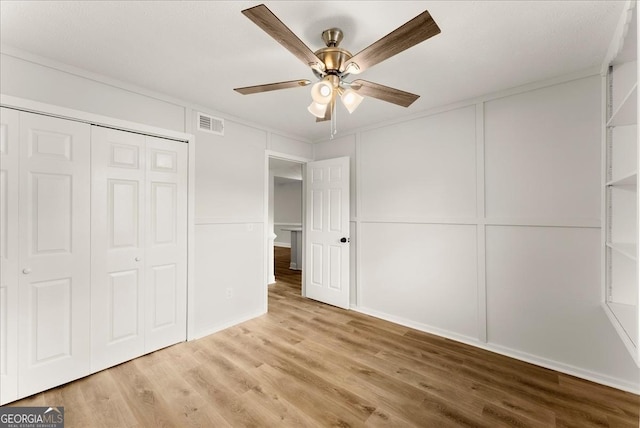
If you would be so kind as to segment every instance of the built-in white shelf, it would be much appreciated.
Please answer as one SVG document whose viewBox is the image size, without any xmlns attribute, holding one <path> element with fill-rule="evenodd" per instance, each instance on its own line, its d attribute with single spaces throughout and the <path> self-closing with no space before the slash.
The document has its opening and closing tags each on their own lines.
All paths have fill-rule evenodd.
<svg viewBox="0 0 640 428">
<path fill-rule="evenodd" d="M 638 267 L 639 252 L 638 229 L 638 175 L 640 168 L 638 161 L 638 105 L 637 34 L 636 30 L 637 10 L 630 2 L 620 20 L 621 38 L 613 41 L 610 47 L 611 52 L 619 52 L 622 45 L 629 46 L 628 53 L 618 58 L 608 58 L 602 68 L 609 70 L 603 80 L 603 110 L 608 116 L 602 125 L 607 131 L 602 133 L 604 158 L 602 179 L 603 212 L 602 223 L 603 298 L 602 306 L 608 318 L 636 363 L 640 368 L 640 286 L 638 282 L 640 271 Z"/>
<path fill-rule="evenodd" d="M 620 324 L 624 331 L 628 336 L 634 346 L 637 347 L 636 340 L 638 336 L 637 306 L 633 305 L 619 303 L 609 302 L 607 304 L 613 314 Z"/>
<path fill-rule="evenodd" d="M 633 260 L 638 260 L 638 255 L 637 244 L 631 243 L 627 243 L 607 242 L 606 246 Z"/>
<path fill-rule="evenodd" d="M 636 82 L 621 104 L 613 113 L 606 126 L 621 126 L 637 124 L 637 82 Z"/>
<path fill-rule="evenodd" d="M 637 172 L 633 172 L 622 177 L 614 180 L 609 181 L 605 184 L 608 186 L 637 186 Z"/>
<path fill-rule="evenodd" d="M 637 308 L 632 305 L 625 305 L 621 304 L 618 308 L 616 303 L 602 303 L 602 306 L 606 315 L 609 319 L 612 325 L 618 334 L 624 345 L 637 362 L 636 357 L 638 349 L 635 341 L 631 339 L 631 336 L 636 337 L 633 333 L 633 325 L 629 324 L 625 327 L 631 328 L 631 332 L 627 331 L 618 317 L 614 312 L 614 310 L 618 309 L 618 314 L 625 322 L 629 323 L 632 321 L 631 312 L 637 312 Z M 614 309 L 612 309 L 610 305 L 613 305 Z"/>
</svg>

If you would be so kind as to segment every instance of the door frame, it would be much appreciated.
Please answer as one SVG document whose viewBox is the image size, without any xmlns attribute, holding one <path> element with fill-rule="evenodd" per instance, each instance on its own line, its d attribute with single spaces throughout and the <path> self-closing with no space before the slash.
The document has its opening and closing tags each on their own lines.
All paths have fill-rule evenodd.
<svg viewBox="0 0 640 428">
<path fill-rule="evenodd" d="M 191 134 L 175 131 L 87 112 L 12 96 L 0 93 L 0 106 L 21 111 L 55 117 L 68 120 L 96 125 L 178 141 L 188 144 L 187 211 L 187 326 L 184 338 L 188 341 L 196 338 L 195 331 L 195 304 L 196 300 L 195 291 L 195 185 L 195 136 Z"/>
<path fill-rule="evenodd" d="M 269 220 L 270 177 L 269 162 L 271 158 L 297 163 L 302 165 L 302 179 L 303 183 L 302 200 L 302 223 L 304 231 L 304 221 L 306 213 L 306 201 L 305 194 L 306 182 L 304 178 L 306 171 L 306 163 L 313 161 L 313 159 L 275 151 L 267 149 L 265 152 L 265 174 L 264 183 L 265 187 L 264 196 L 264 236 L 263 240 L 264 244 L 264 276 L 263 280 L 264 288 L 264 305 L 263 309 L 265 313 L 268 311 L 269 261 L 268 251 L 270 230 L 268 230 Z M 305 260 L 305 235 L 303 232 L 302 237 L 302 265 L 304 268 Z M 306 298 L 304 274 L 301 279 L 302 283 L 301 295 Z"/>
</svg>

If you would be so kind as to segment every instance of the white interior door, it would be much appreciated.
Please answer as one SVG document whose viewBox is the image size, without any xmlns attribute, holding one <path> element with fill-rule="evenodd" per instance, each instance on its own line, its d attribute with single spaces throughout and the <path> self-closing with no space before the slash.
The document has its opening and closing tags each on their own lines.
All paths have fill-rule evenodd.
<svg viewBox="0 0 640 428">
<path fill-rule="evenodd" d="M 88 374 L 90 368 L 90 126 L 82 123 L 27 113 L 20 113 L 20 205 L 19 326 L 19 397 L 27 396 Z"/>
<path fill-rule="evenodd" d="M 133 133 L 93 126 L 92 131 L 92 285 L 91 307 L 92 317 L 92 371 L 98 371 L 144 354 L 145 252 L 145 185 L 146 163 L 145 136 Z"/>
<path fill-rule="evenodd" d="M 305 268 L 303 269 L 305 277 L 306 297 L 336 306 L 349 309 L 349 255 L 350 251 L 349 224 L 350 217 L 349 200 L 349 157 L 331 159 L 306 163 L 306 181 L 305 258 Z"/>
<path fill-rule="evenodd" d="M 146 279 L 145 352 L 149 352 L 186 340 L 187 238 L 187 187 L 188 147 L 186 143 L 151 137 L 146 137 L 147 168 L 146 179 L 146 193 L 148 197 L 146 223 Z"/>
<path fill-rule="evenodd" d="M 0 404 L 16 400 L 18 396 L 18 371 L 17 367 L 18 335 L 19 235 L 18 231 L 19 213 L 18 199 L 19 195 L 19 114 L 16 110 L 0 108 Z"/>
</svg>

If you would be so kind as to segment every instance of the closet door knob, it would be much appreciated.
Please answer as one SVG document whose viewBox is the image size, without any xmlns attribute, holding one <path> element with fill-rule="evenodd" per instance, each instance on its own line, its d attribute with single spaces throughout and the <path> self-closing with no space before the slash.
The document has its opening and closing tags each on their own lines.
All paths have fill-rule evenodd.
<svg viewBox="0 0 640 428">
<path fill-rule="evenodd" d="M 22 270 L 23 274 L 27 275 L 31 273 L 33 271 L 29 268 L 25 268 Z"/>
<path fill-rule="evenodd" d="M 135 257 L 135 261 L 138 262 L 142 259 L 139 257 Z"/>
</svg>

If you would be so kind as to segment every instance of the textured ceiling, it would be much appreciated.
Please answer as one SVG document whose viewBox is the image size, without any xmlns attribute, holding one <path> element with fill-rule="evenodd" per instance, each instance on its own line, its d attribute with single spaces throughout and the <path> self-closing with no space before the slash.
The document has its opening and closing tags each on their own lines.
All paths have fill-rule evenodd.
<svg viewBox="0 0 640 428">
<path fill-rule="evenodd" d="M 309 87 L 243 96 L 231 90 L 236 87 L 304 78 L 314 80 L 311 70 L 240 13 L 259 2 L 240 1 L 43 1 L 2 1 L 0 5 L 0 40 L 2 46 L 23 51 L 123 81 L 313 141 L 327 138 L 330 124 L 317 122 L 305 109 L 310 102 Z M 366 99 L 352 116 L 341 105 L 338 111 L 338 133 L 503 89 L 587 69 L 601 64 L 623 8 L 622 1 L 557 1 L 269 1 L 264 3 L 314 51 L 324 46 L 319 36 L 326 27 L 341 27 L 345 34 L 341 46 L 354 54 L 427 9 L 441 28 L 442 33 L 365 71 L 358 77 L 418 94 L 422 97 L 407 109 L 373 99 Z"/>
</svg>

